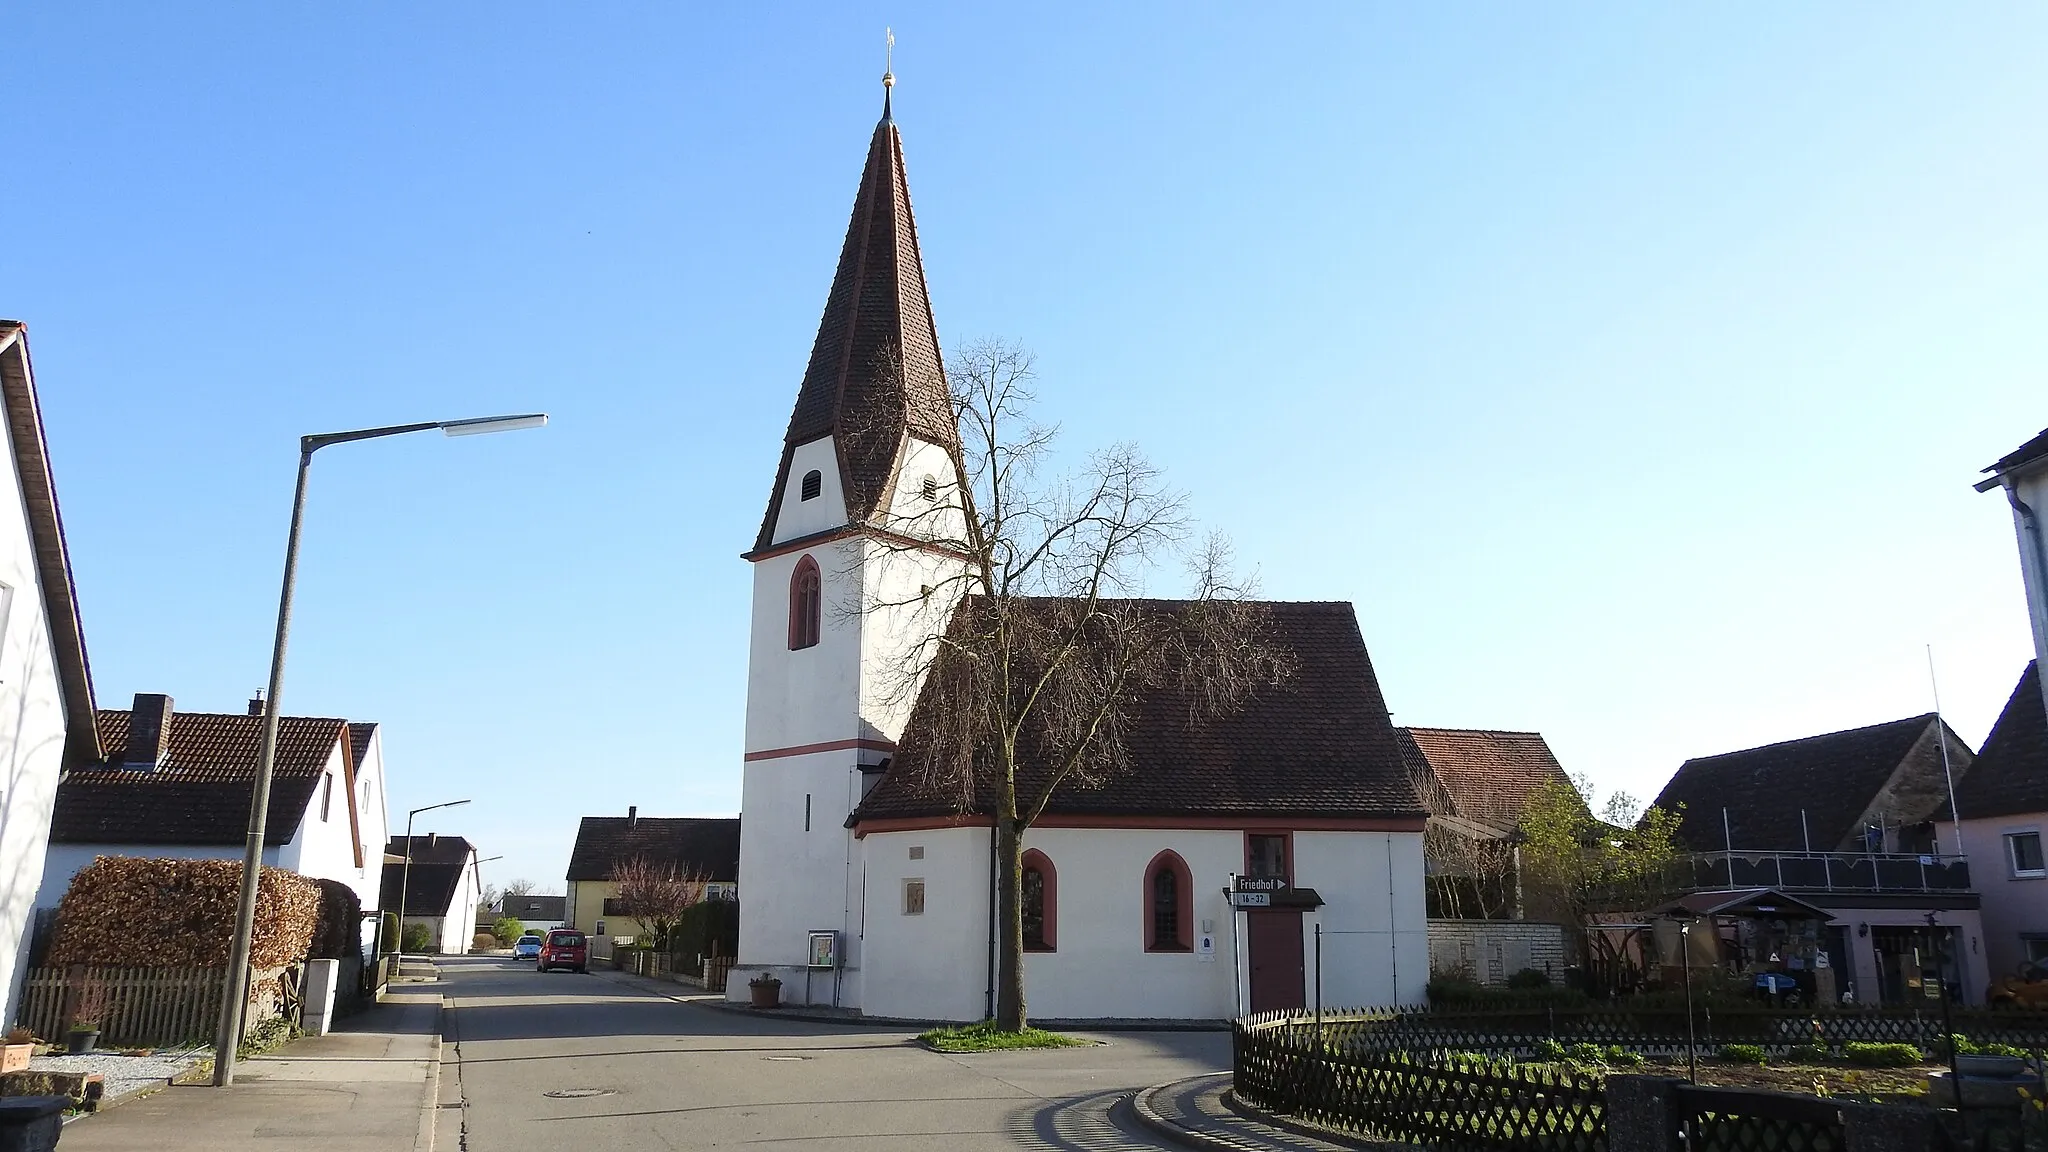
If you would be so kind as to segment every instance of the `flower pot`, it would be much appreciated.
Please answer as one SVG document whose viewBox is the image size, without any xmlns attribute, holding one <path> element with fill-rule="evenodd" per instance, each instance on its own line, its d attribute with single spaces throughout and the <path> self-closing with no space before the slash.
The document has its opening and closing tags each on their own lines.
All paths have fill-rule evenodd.
<svg viewBox="0 0 2048 1152">
<path fill-rule="evenodd" d="M 67 1053 L 74 1055 L 92 1053 L 101 1032 L 97 1029 L 74 1028 L 67 1033 Z"/>
<path fill-rule="evenodd" d="M 0 1045 L 0 1074 L 29 1068 L 35 1045 L 30 1043 Z"/>
<path fill-rule="evenodd" d="M 751 1000 L 751 1006 L 757 1008 L 778 1008 L 781 984 L 780 980 L 758 981 L 749 981 Z"/>
<path fill-rule="evenodd" d="M 2026 1073 L 2025 1061 L 2018 1057 L 1991 1055 L 1959 1055 L 1954 1058 L 1957 1069 L 1964 1077 L 2010 1078 L 2020 1076 Z"/>
</svg>

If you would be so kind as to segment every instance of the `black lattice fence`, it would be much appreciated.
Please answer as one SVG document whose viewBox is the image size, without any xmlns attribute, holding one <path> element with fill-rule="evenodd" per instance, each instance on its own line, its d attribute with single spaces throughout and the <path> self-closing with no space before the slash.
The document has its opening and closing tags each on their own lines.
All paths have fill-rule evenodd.
<svg viewBox="0 0 2048 1152">
<path fill-rule="evenodd" d="M 1255 1104 L 1321 1124 L 1445 1149 L 1478 1152 L 1605 1152 L 1604 1087 L 1599 1079 L 1564 1068 L 1523 1066 L 1474 1056 L 1420 1055 L 1345 1046 L 1318 1039 L 1313 1022 L 1281 1015 L 1251 1018 L 1236 1025 L 1235 1092 Z"/>
<path fill-rule="evenodd" d="M 1675 1088 L 1680 1126 L 1687 1152 L 1845 1152 L 1847 1144 L 1840 1107 L 1823 1098 L 1784 1093 L 1687 1085 Z"/>
<path fill-rule="evenodd" d="M 1686 1013 L 1682 1008 L 1631 1008 L 1558 1006 L 1488 1010 L 1380 1009 L 1326 1014 L 1325 1039 L 1349 1051 L 1467 1052 L 1532 1056 L 1546 1043 L 1616 1045 L 1650 1055 L 1680 1055 L 1688 1044 Z M 1835 1056 L 1851 1042 L 1906 1042 L 1933 1049 L 1944 1027 L 1939 1010 L 1901 1008 L 1807 1011 L 1743 1007 L 1700 1007 L 1693 1012 L 1693 1041 L 1708 1051 L 1727 1043 L 1757 1044 L 1776 1057 L 1816 1043 Z M 2030 1051 L 2048 1047 L 2048 1011 L 1954 1009 L 1948 1027 L 1981 1045 L 2005 1044 Z"/>
</svg>

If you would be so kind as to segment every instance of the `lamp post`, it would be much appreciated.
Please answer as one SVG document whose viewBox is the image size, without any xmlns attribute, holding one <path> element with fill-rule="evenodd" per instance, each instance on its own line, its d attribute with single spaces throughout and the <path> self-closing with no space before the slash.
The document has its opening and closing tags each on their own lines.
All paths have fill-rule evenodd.
<svg viewBox="0 0 2048 1152">
<path fill-rule="evenodd" d="M 225 977 L 222 1008 L 216 1036 L 214 1086 L 232 1085 L 235 1054 L 240 1039 L 248 989 L 248 969 L 253 942 L 255 910 L 279 724 L 281 690 L 309 466 L 315 451 L 330 445 L 438 429 L 451 436 L 481 434 L 541 427 L 548 421 L 545 414 L 518 415 L 418 423 L 300 437 L 300 455 L 266 697 L 262 735 L 249 815 L 235 930 Z"/>
<path fill-rule="evenodd" d="M 1688 1044 L 1688 1080 L 1697 1084 L 1696 1042 L 1692 988 L 1690 974 L 1690 951 L 1689 938 L 1694 922 L 1690 916 L 1680 920 L 1681 950 Z"/>
<path fill-rule="evenodd" d="M 472 801 L 465 799 L 439 803 L 408 811 L 407 823 L 398 922 L 398 951 L 402 956 L 409 886 L 409 878 L 412 859 L 412 832 L 413 820 L 418 814 L 438 809 L 466 804 Z"/>
</svg>

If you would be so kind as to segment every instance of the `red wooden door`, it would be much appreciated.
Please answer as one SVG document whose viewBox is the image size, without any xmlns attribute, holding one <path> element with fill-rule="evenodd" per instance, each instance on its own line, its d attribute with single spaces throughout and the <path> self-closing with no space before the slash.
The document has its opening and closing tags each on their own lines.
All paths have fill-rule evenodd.
<svg viewBox="0 0 2048 1152">
<path fill-rule="evenodd" d="M 1297 910 L 1252 911 L 1246 915 L 1250 975 L 1249 982 L 1250 1010 L 1255 1013 L 1275 1010 L 1305 1007 L 1305 969 L 1301 911 Z"/>
</svg>

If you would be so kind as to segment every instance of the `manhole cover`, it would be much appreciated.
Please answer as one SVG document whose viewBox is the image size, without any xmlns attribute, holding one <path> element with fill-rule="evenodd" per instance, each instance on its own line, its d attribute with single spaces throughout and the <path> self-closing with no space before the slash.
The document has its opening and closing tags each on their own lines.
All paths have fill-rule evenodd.
<svg viewBox="0 0 2048 1152">
<path fill-rule="evenodd" d="M 594 1097 L 615 1094 L 615 1090 L 600 1088 L 574 1088 L 543 1092 L 543 1096 L 551 1098 L 581 1098 Z"/>
</svg>

